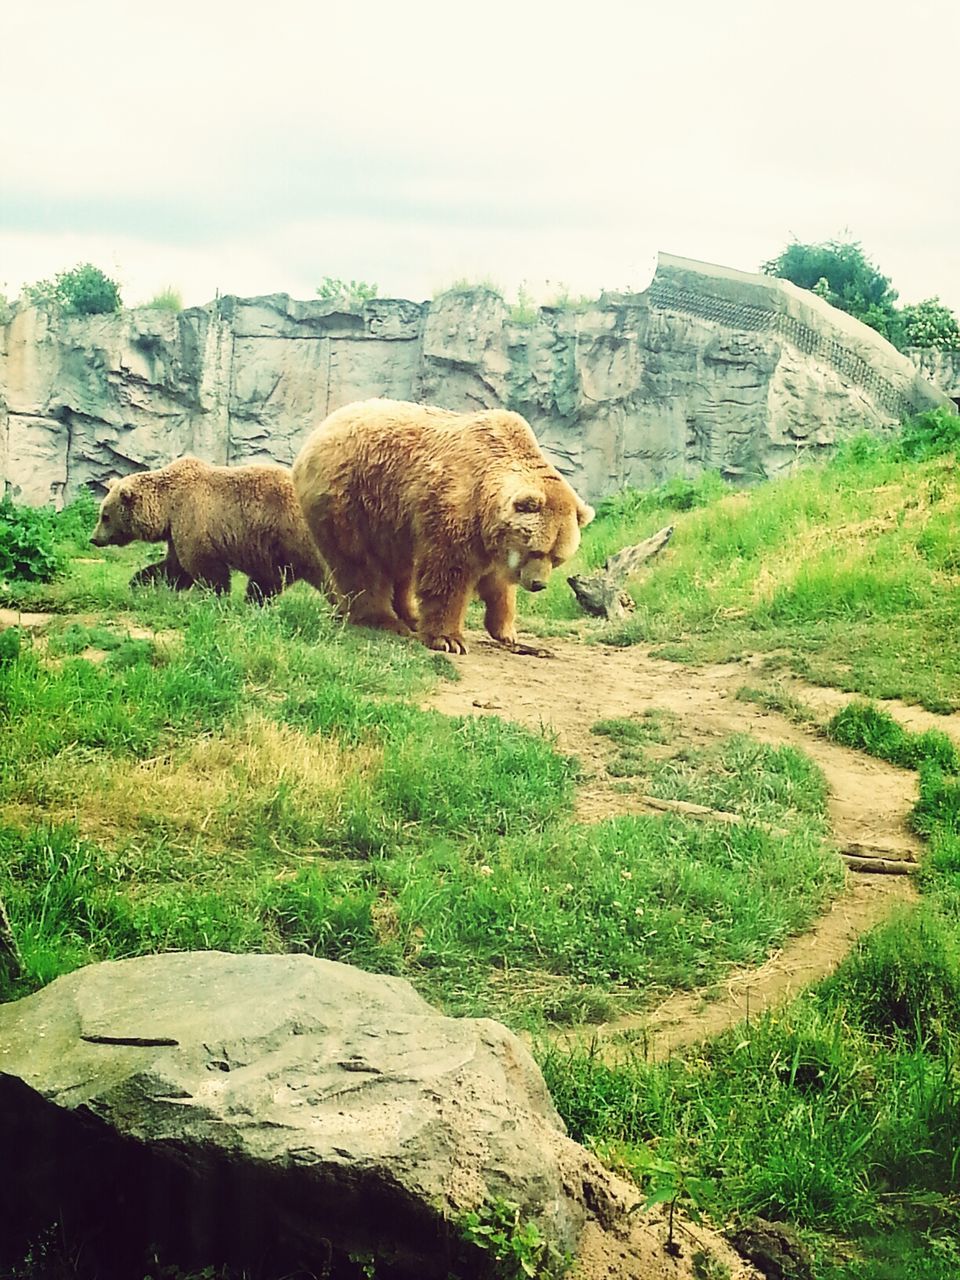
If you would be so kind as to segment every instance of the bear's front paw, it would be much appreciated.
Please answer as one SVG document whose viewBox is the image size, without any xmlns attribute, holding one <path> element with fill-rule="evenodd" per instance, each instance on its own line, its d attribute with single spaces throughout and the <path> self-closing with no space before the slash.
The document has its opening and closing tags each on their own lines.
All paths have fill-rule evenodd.
<svg viewBox="0 0 960 1280">
<path fill-rule="evenodd" d="M 516 629 L 511 628 L 490 633 L 493 639 L 505 646 L 512 648 L 516 646 L 518 642 L 518 635 Z"/>
<path fill-rule="evenodd" d="M 426 646 L 433 650 L 455 654 L 466 654 L 468 651 L 466 643 L 462 635 L 458 633 L 431 633 L 421 633 L 421 639 Z"/>
</svg>

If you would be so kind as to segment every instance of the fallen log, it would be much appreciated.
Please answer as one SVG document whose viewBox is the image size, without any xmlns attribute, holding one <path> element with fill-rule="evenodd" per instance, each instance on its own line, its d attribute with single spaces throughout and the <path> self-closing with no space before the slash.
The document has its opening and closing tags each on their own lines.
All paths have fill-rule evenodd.
<svg viewBox="0 0 960 1280">
<path fill-rule="evenodd" d="M 711 819 L 723 823 L 734 825 L 740 825 L 745 821 L 741 815 L 726 811 L 718 810 L 699 804 L 680 800 L 666 799 L 643 794 L 640 798 L 642 804 L 647 807 L 658 811 L 676 813 L 686 816 Z"/>
<path fill-rule="evenodd" d="M 566 579 L 584 612 L 610 620 L 621 618 L 635 609 L 635 603 L 620 584 L 636 573 L 642 565 L 666 546 L 672 536 L 674 526 L 667 526 L 639 544 L 626 547 L 609 557 L 599 571 L 586 577 L 572 576 Z"/>
<path fill-rule="evenodd" d="M 842 854 L 844 864 L 849 870 L 864 873 L 869 873 L 899 875 L 908 875 L 915 874 L 918 869 L 918 863 L 900 859 L 892 860 L 876 858 L 861 858 L 846 854 Z"/>
<path fill-rule="evenodd" d="M 904 852 L 899 846 L 866 844 L 854 841 L 846 844 L 840 851 L 843 855 L 863 859 L 916 862 L 916 859 L 908 852 Z"/>
</svg>

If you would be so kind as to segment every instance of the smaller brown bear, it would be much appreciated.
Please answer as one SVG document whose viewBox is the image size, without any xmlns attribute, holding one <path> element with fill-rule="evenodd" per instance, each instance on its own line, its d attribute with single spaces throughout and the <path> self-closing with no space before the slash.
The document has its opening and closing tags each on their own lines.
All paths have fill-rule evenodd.
<svg viewBox="0 0 960 1280">
<path fill-rule="evenodd" d="M 232 568 L 248 575 L 247 598 L 259 603 L 275 595 L 292 582 L 302 579 L 326 591 L 326 569 L 308 530 L 287 469 L 275 465 L 215 466 L 189 455 L 157 470 L 137 473 L 112 482 L 101 505 L 99 521 L 90 539 L 95 546 L 125 545 L 133 541 L 168 542 L 166 558 L 139 571 L 130 582 L 134 587 L 162 581 L 178 590 L 197 584 L 211 587 L 218 593 L 229 591 Z"/>
</svg>

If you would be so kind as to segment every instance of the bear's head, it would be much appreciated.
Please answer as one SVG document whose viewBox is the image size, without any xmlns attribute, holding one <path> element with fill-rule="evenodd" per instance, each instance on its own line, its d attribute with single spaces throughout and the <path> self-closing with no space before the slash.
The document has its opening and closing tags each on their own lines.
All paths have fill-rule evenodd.
<svg viewBox="0 0 960 1280">
<path fill-rule="evenodd" d="M 509 580 L 532 592 L 544 589 L 554 568 L 568 560 L 578 550 L 581 530 L 594 518 L 595 510 L 580 499 L 568 483 L 560 475 L 534 478 L 513 472 L 506 479 L 499 503 L 496 545 L 497 557 Z"/>
<path fill-rule="evenodd" d="M 101 504 L 98 523 L 90 538 L 95 546 L 124 545 L 136 540 L 159 541 L 167 536 L 167 521 L 159 503 L 158 496 L 146 473 L 142 476 L 137 474 L 108 482 L 108 491 Z"/>
</svg>

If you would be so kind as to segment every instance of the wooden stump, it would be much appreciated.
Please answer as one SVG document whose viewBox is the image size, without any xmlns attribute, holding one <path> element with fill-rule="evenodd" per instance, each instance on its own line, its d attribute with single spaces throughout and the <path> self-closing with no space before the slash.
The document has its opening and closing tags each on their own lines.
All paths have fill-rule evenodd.
<svg viewBox="0 0 960 1280">
<path fill-rule="evenodd" d="M 638 571 L 642 564 L 651 558 L 666 546 L 672 536 L 674 526 L 667 526 L 639 544 L 624 548 L 608 558 L 600 571 L 587 577 L 570 576 L 567 580 L 579 603 L 586 612 L 609 620 L 622 618 L 635 608 L 635 603 L 620 584 Z"/>
</svg>

